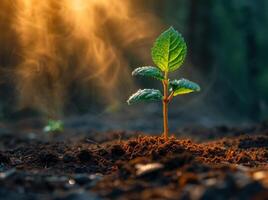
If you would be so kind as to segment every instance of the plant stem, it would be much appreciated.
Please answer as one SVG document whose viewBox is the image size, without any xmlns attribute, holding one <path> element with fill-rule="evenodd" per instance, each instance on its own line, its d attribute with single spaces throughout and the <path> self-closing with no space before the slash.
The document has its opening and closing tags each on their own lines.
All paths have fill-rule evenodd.
<svg viewBox="0 0 268 200">
<path fill-rule="evenodd" d="M 164 130 L 163 135 L 166 141 L 167 139 L 168 141 L 168 100 L 169 102 L 168 97 L 168 74 L 169 73 L 165 72 L 165 77 L 163 81 L 162 80 L 163 86 L 163 91 L 164 95 L 163 100 L 163 128 Z"/>
</svg>

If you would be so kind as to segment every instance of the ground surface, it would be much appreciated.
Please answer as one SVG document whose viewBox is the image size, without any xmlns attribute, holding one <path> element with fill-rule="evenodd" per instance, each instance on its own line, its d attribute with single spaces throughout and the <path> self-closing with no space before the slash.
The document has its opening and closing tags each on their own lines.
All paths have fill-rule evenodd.
<svg viewBox="0 0 268 200">
<path fill-rule="evenodd" d="M 4 130 L 0 136 L 0 199 L 53 199 L 57 200 L 112 199 L 233 199 L 268 199 L 268 125 L 264 123 L 259 125 L 240 128 L 230 128 L 223 126 L 209 129 L 201 128 L 192 128 L 182 129 L 175 134 L 179 137 L 172 137 L 166 143 L 161 137 L 153 136 L 148 136 L 144 133 L 126 132 L 92 132 L 80 134 L 69 133 L 50 135 L 50 136 L 28 130 L 27 133 L 21 129 L 22 134 L 18 134 L 19 128 L 15 127 L 17 132 Z M 182 138 L 193 138 L 197 133 L 200 137 L 194 140 Z"/>
</svg>

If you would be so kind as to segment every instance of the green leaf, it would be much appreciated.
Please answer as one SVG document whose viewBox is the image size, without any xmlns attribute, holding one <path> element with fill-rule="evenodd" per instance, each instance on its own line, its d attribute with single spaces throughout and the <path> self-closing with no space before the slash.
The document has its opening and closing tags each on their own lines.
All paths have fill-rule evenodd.
<svg viewBox="0 0 268 200">
<path fill-rule="evenodd" d="M 62 121 L 60 120 L 49 120 L 47 124 L 44 128 L 43 131 L 46 132 L 62 132 L 64 129 L 64 125 Z"/>
<path fill-rule="evenodd" d="M 137 91 L 137 92 L 130 96 L 130 97 L 127 101 L 127 102 L 129 105 L 137 103 L 143 101 L 149 101 L 149 102 L 153 101 L 157 101 L 162 100 L 163 97 L 160 91 L 155 89 L 145 89 L 141 90 L 141 89 Z"/>
<path fill-rule="evenodd" d="M 173 71 L 179 68 L 183 63 L 186 56 L 187 51 L 187 47 L 185 42 L 181 34 L 176 31 L 173 27 L 170 27 L 167 31 L 163 32 L 157 39 L 153 46 L 151 54 L 152 54 L 152 58 L 154 62 L 161 70 L 166 72 Z"/>
<path fill-rule="evenodd" d="M 163 74 L 158 68 L 150 66 L 146 66 L 144 67 L 140 67 L 135 69 L 132 73 L 133 76 L 139 75 L 149 77 L 155 78 L 159 80 L 163 80 L 164 78 Z"/>
<path fill-rule="evenodd" d="M 199 85 L 193 82 L 186 79 L 179 79 L 181 80 L 176 80 L 170 81 L 169 86 L 170 86 L 170 90 L 174 92 L 174 96 L 181 95 L 181 94 L 185 94 L 193 92 L 197 92 L 201 90 Z"/>
</svg>

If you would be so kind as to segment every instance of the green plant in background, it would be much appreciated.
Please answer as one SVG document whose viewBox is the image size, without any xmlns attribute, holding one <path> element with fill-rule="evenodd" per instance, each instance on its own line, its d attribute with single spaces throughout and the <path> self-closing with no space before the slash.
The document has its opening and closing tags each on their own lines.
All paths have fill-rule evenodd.
<svg viewBox="0 0 268 200">
<path fill-rule="evenodd" d="M 163 105 L 163 135 L 166 140 L 168 139 L 168 105 L 171 101 L 174 96 L 185 94 L 193 92 L 200 91 L 199 85 L 186 79 L 174 80 L 169 80 L 168 73 L 177 70 L 183 63 L 186 56 L 187 51 L 187 47 L 185 42 L 181 34 L 176 31 L 173 27 L 171 27 L 159 36 L 155 42 L 151 52 L 153 60 L 157 67 L 148 66 L 136 68 L 132 73 L 133 76 L 139 75 L 142 76 L 155 78 L 162 81 L 163 87 L 163 95 L 159 90 L 153 89 L 147 89 L 139 90 L 130 97 L 127 102 L 129 105 L 143 101 L 162 101 Z"/>
<path fill-rule="evenodd" d="M 64 129 L 64 125 L 62 121 L 60 120 L 53 120 L 49 119 L 47 124 L 44 128 L 43 131 L 48 133 L 55 132 L 62 132 Z"/>
</svg>

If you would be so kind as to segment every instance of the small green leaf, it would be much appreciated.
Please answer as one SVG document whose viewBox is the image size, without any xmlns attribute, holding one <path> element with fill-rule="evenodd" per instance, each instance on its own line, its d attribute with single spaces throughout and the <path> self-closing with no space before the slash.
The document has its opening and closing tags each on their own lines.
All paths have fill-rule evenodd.
<svg viewBox="0 0 268 200">
<path fill-rule="evenodd" d="M 179 79 L 181 80 L 176 80 L 170 81 L 169 86 L 170 86 L 170 90 L 173 91 L 174 91 L 174 96 L 181 95 L 181 94 L 185 94 L 193 92 L 197 92 L 200 91 L 200 86 L 197 84 L 193 82 L 186 79 Z"/>
<path fill-rule="evenodd" d="M 146 66 L 144 67 L 140 67 L 135 69 L 132 73 L 133 76 L 139 75 L 149 77 L 155 78 L 159 80 L 163 80 L 164 78 L 163 74 L 162 73 L 158 68 L 150 66 Z"/>
<path fill-rule="evenodd" d="M 62 121 L 60 120 L 49 120 L 47 124 L 44 128 L 43 131 L 46 132 L 62 132 L 64 129 L 64 125 Z"/>
<path fill-rule="evenodd" d="M 155 89 L 145 89 L 141 90 L 141 89 L 139 90 L 131 96 L 130 97 L 127 101 L 127 102 L 129 105 L 137 103 L 143 101 L 157 101 L 162 100 L 162 96 L 163 97 L 160 91 Z"/>
<path fill-rule="evenodd" d="M 167 31 L 163 32 L 157 39 L 152 49 L 152 58 L 154 62 L 161 70 L 166 72 L 173 71 L 174 71 L 180 67 L 184 61 L 187 51 L 187 47 L 185 42 L 183 38 L 180 33 L 179 33 L 172 27 L 170 27 Z"/>
</svg>

